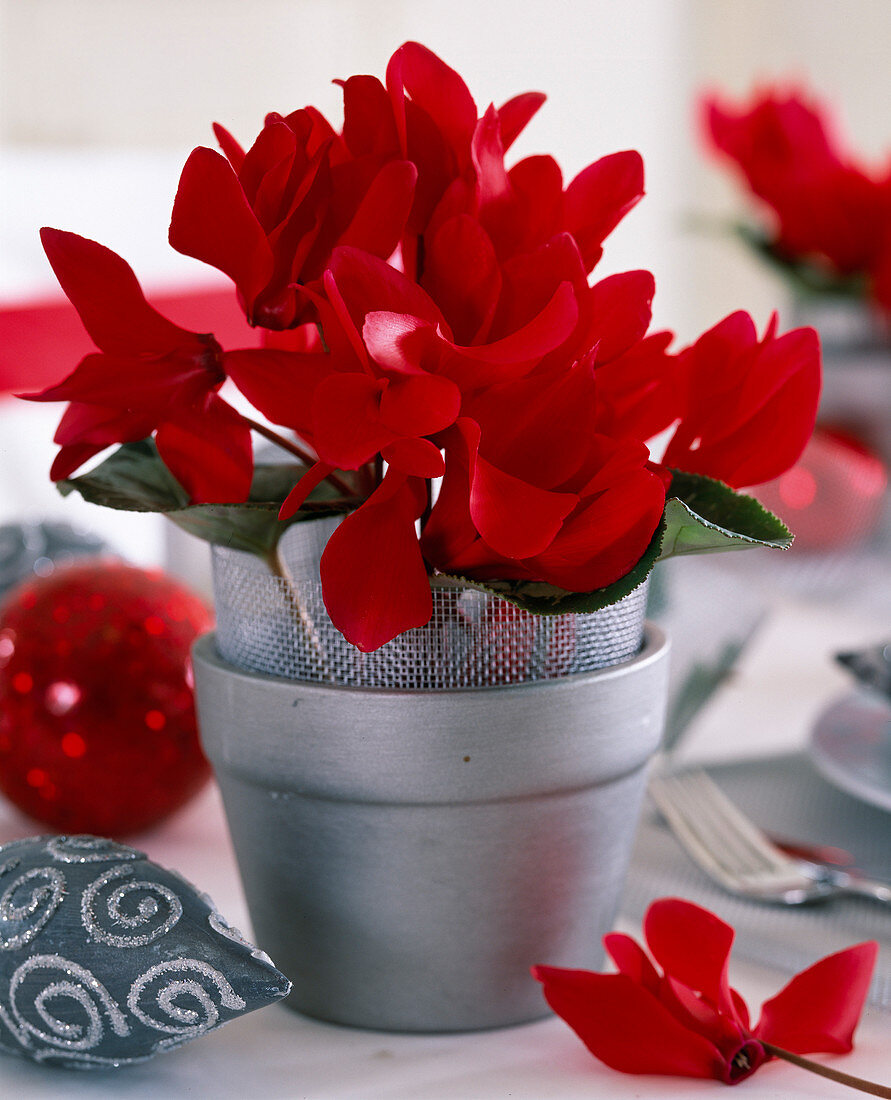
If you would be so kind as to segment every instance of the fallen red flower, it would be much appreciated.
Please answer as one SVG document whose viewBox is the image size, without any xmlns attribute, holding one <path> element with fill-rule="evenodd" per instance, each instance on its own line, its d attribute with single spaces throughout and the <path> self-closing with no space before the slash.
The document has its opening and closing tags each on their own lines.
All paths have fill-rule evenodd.
<svg viewBox="0 0 891 1100">
<path fill-rule="evenodd" d="M 606 974 L 536 965 L 531 972 L 543 985 L 548 1004 L 574 1029 L 591 1052 L 606 1065 L 623 1072 L 712 1078 L 734 1085 L 756 1071 L 773 1054 L 851 1051 L 854 1032 L 862 1010 L 878 948 L 872 940 L 828 956 L 791 979 L 781 991 L 763 1005 L 758 1022 L 752 1026 L 744 1000 L 728 983 L 728 964 L 734 930 L 709 911 L 682 899 L 667 898 L 654 901 L 644 918 L 644 932 L 652 960 L 634 940 L 620 932 L 607 935 L 603 942 L 619 972 Z"/>
</svg>

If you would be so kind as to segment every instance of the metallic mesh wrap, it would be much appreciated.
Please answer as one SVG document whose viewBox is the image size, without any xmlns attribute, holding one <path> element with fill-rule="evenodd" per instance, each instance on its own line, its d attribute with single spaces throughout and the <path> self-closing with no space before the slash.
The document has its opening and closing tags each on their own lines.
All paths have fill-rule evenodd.
<svg viewBox="0 0 891 1100">
<path fill-rule="evenodd" d="M 433 615 L 426 626 L 409 630 L 371 653 L 363 653 L 347 642 L 328 617 L 322 598 L 319 570 L 321 552 L 338 519 L 309 520 L 292 526 L 283 537 L 279 551 L 289 579 L 273 576 L 259 557 L 218 546 L 212 547 L 217 646 L 223 659 L 240 668 L 294 680 L 367 688 L 431 690 L 487 686 L 555 678 L 591 671 L 617 663 L 636 653 L 642 644 L 646 602 L 646 583 L 615 605 L 593 613 L 570 613 L 556 616 L 532 614 L 498 598 L 470 588 L 446 587 L 433 589 Z"/>
</svg>

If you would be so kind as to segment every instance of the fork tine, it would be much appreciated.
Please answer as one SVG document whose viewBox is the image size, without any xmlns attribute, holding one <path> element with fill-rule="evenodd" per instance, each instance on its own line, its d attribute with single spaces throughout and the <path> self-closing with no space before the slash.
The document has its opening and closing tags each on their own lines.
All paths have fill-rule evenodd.
<svg viewBox="0 0 891 1100">
<path fill-rule="evenodd" d="M 747 880 L 760 879 L 792 870 L 793 862 L 772 845 L 760 831 L 738 809 L 703 771 L 654 776 L 649 783 L 651 796 L 666 820 L 702 868 L 731 890 L 740 890 Z"/>
<path fill-rule="evenodd" d="M 720 820 L 730 826 L 741 847 L 746 848 L 758 866 L 772 870 L 785 870 L 792 866 L 792 861 L 774 845 L 752 821 L 743 814 L 721 789 L 705 772 L 699 772 L 696 777 L 699 790 L 703 799 L 714 813 L 714 820 Z M 725 827 L 724 836 L 728 835 Z"/>
</svg>

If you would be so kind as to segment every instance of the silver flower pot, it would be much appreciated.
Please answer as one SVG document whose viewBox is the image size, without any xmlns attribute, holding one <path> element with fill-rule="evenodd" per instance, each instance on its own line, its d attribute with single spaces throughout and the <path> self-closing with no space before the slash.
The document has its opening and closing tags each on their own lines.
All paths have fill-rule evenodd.
<svg viewBox="0 0 891 1100">
<path fill-rule="evenodd" d="M 645 764 L 660 742 L 666 693 L 668 644 L 661 630 L 647 624 L 642 647 L 632 656 L 597 671 L 503 685 L 431 690 L 397 690 L 305 682 L 241 669 L 221 658 L 213 634 L 199 639 L 193 651 L 202 740 L 220 783 L 256 937 L 294 984 L 289 1006 L 319 1019 L 366 1028 L 420 1032 L 481 1029 L 520 1023 L 546 1015 L 546 1005 L 528 970 L 534 963 L 595 968 L 601 961 L 600 939 L 614 921 L 645 784 Z"/>
</svg>

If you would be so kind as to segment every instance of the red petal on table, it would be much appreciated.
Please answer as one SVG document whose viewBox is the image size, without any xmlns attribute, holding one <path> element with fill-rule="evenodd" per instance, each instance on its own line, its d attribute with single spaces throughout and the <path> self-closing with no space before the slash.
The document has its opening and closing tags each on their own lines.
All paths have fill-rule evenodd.
<svg viewBox="0 0 891 1100">
<path fill-rule="evenodd" d="M 278 518 L 284 520 L 291 518 L 300 508 L 314 489 L 333 471 L 334 467 L 322 462 L 317 462 L 305 473 L 301 477 L 285 499 L 279 511 Z"/>
<path fill-rule="evenodd" d="M 539 966 L 531 971 L 543 985 L 547 1002 L 573 1029 L 595 1057 L 612 1068 L 626 1073 L 671 1075 L 723 1079 L 725 1060 L 710 1040 L 682 1026 L 654 996 L 624 974 L 602 974 Z"/>
<path fill-rule="evenodd" d="M 381 455 L 384 461 L 404 474 L 426 479 L 442 477 L 445 471 L 445 462 L 439 449 L 428 439 L 404 437 L 382 447 Z"/>
<path fill-rule="evenodd" d="M 683 899 L 663 898 L 652 903 L 645 916 L 644 931 L 647 944 L 653 957 L 667 975 L 703 996 L 722 1012 L 732 1016 L 734 1009 L 727 977 L 727 965 L 734 937 L 733 929 L 709 911 Z"/>
<path fill-rule="evenodd" d="M 213 131 L 223 153 L 235 172 L 238 173 L 243 163 L 245 156 L 245 151 L 228 130 L 218 123 L 213 123 Z"/>
<path fill-rule="evenodd" d="M 476 219 L 462 214 L 444 221 L 426 248 L 422 284 L 447 319 L 457 342 L 465 344 L 479 343 L 484 338 L 493 317 L 501 289 L 502 281 L 500 269 L 491 239 Z"/>
<path fill-rule="evenodd" d="M 254 300 L 266 286 L 273 272 L 273 256 L 263 230 L 250 207 L 240 184 L 227 161 L 213 150 L 200 147 L 193 151 L 183 169 L 172 214 L 169 237 L 170 245 L 178 251 L 214 266 L 231 278 L 246 300 L 248 313 Z"/>
<path fill-rule="evenodd" d="M 620 972 L 655 995 L 658 991 L 660 984 L 660 977 L 652 962 L 638 943 L 631 937 L 623 933 L 612 932 L 603 938 L 604 947 Z"/>
<path fill-rule="evenodd" d="M 463 419 L 456 422 L 467 449 L 470 477 L 470 512 L 474 525 L 483 539 L 497 553 L 513 558 L 526 558 L 541 552 L 551 543 L 566 517 L 578 503 L 577 494 L 548 491 L 516 478 L 492 465 L 479 455 L 480 429 L 473 421 Z"/>
<path fill-rule="evenodd" d="M 111 354 L 163 354 L 182 346 L 197 343 L 198 336 L 171 323 L 147 303 L 133 270 L 120 256 L 96 242 L 71 233 L 44 227 L 40 232 L 41 241 L 52 268 L 63 290 L 77 311 L 92 340 L 100 349 Z"/>
<path fill-rule="evenodd" d="M 461 394 L 453 382 L 446 378 L 424 373 L 392 376 L 380 399 L 380 418 L 385 427 L 400 435 L 428 436 L 444 430 L 455 421 L 461 406 Z"/>
<path fill-rule="evenodd" d="M 592 319 L 587 346 L 592 347 L 597 344 L 596 364 L 606 363 L 624 353 L 644 337 L 652 316 L 651 304 L 655 291 L 655 279 L 649 271 L 639 270 L 613 275 L 597 283 L 591 288 L 589 302 Z"/>
<path fill-rule="evenodd" d="M 342 233 L 340 240 L 343 245 L 356 247 L 386 259 L 392 254 L 403 232 L 411 208 L 417 176 L 416 167 L 410 161 L 391 161 L 376 175 L 346 230 Z"/>
<path fill-rule="evenodd" d="M 238 350 L 224 353 L 222 359 L 224 371 L 251 404 L 274 424 L 283 425 L 298 431 L 311 431 L 311 403 L 316 388 L 331 372 L 330 357 L 323 353 L 281 351 L 274 348 Z"/>
<path fill-rule="evenodd" d="M 325 605 L 332 620 L 348 641 L 364 652 L 372 651 L 407 629 L 424 625 L 430 618 L 432 611 L 430 584 L 417 540 L 415 522 L 419 515 L 415 495 L 403 476 L 388 472 L 382 483 L 368 501 L 344 519 L 331 535 L 321 559 L 320 571 Z"/>
<path fill-rule="evenodd" d="M 252 449 L 250 429 L 239 414 L 215 394 L 209 394 L 200 405 L 178 411 L 177 417 L 161 424 L 156 435 L 157 450 L 164 462 L 189 495 L 193 503 L 240 502 L 248 499 L 253 471 Z"/>
<path fill-rule="evenodd" d="M 330 375 L 316 387 L 312 404 L 313 439 L 320 459 L 340 469 L 355 469 L 372 458 L 386 444 L 393 441 L 397 434 L 382 424 L 380 414 L 381 393 L 388 383 L 361 373 L 339 373 Z"/>
<path fill-rule="evenodd" d="M 581 171 L 566 189 L 565 202 L 566 227 L 577 240 L 589 271 L 600 257 L 602 242 L 644 194 L 643 158 L 635 151 L 624 151 L 604 157 Z"/>
<path fill-rule="evenodd" d="M 778 994 L 763 1004 L 760 1019 L 753 1033 L 758 1038 L 799 1054 L 814 1052 L 846 1052 L 852 1049 L 852 1037 L 860 1017 L 877 955 L 878 945 L 872 940 L 828 956 L 794 977 Z"/>
<path fill-rule="evenodd" d="M 543 93 L 535 92 L 527 92 L 516 96 L 505 103 L 498 111 L 501 129 L 501 141 L 504 152 L 508 151 L 516 139 L 547 99 Z"/>
</svg>

